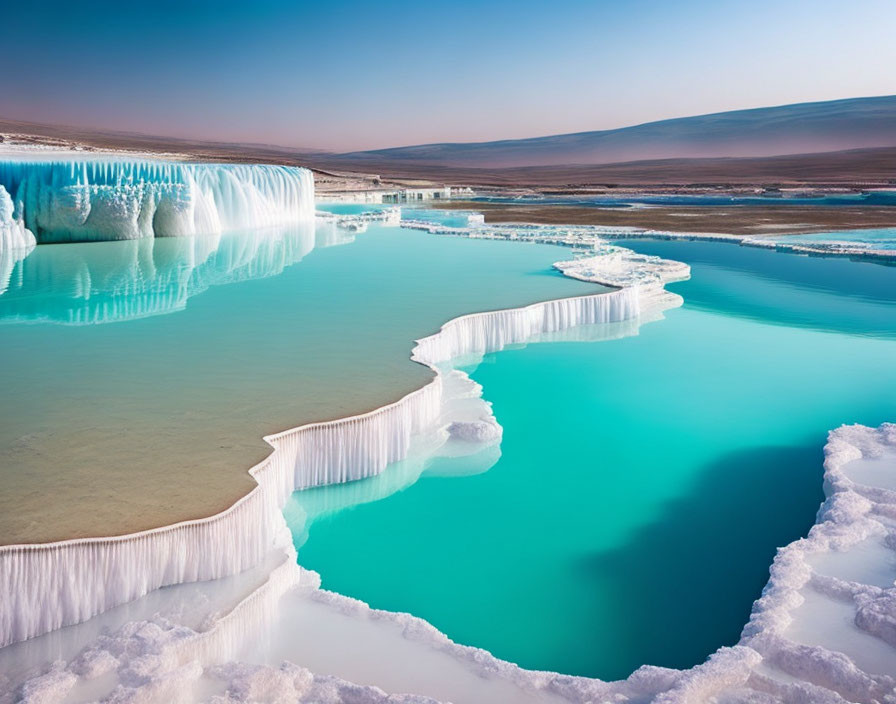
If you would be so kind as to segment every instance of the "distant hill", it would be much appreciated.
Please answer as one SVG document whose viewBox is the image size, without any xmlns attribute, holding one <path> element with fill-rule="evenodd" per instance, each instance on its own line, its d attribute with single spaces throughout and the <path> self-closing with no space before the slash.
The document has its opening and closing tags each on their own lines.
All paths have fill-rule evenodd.
<svg viewBox="0 0 896 704">
<path fill-rule="evenodd" d="M 676 158 L 755 157 L 826 152 L 860 148 L 896 146 L 896 95 L 798 104 L 727 112 L 665 120 L 617 129 L 523 139 L 473 143 L 441 143 L 339 154 L 335 159 L 361 164 L 409 163 L 473 167 L 493 167 L 602 164 Z"/>
<path fill-rule="evenodd" d="M 251 162 L 308 166 L 321 171 L 323 176 L 351 171 L 377 175 L 394 180 L 414 179 L 453 184 L 556 187 L 634 185 L 710 185 L 743 184 L 770 186 L 890 187 L 896 183 L 896 95 L 757 109 L 670 120 L 614 130 L 520 140 L 480 143 L 428 145 L 343 154 L 267 144 L 227 143 L 17 121 L 0 117 L 0 134 L 15 135 L 13 141 L 47 147 L 79 147 L 83 149 L 127 149 L 204 161 Z"/>
</svg>

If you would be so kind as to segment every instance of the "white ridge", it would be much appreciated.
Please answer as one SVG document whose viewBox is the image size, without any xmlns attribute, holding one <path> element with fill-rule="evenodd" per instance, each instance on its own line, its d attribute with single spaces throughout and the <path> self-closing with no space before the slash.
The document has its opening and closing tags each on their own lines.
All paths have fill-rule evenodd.
<svg viewBox="0 0 896 704">
<path fill-rule="evenodd" d="M 0 184 L 11 197 L 15 221 L 32 232 L 38 243 L 135 239 L 146 237 L 169 237 L 219 233 L 243 228 L 272 226 L 312 220 L 314 216 L 314 190 L 312 173 L 305 168 L 265 165 L 190 164 L 152 160 L 71 160 L 67 161 L 0 161 Z M 14 242 L 0 241 L 0 248 L 16 246 Z"/>
</svg>

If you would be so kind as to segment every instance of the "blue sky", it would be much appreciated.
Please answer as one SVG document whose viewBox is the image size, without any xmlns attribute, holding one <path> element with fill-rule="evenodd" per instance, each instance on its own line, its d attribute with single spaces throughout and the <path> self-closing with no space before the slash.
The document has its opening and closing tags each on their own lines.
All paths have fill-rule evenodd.
<svg viewBox="0 0 896 704">
<path fill-rule="evenodd" d="M 649 0 L 570 2 L 288 2 L 55 2 L 48 0 L 5 9 L 0 26 L 0 42 L 5 54 L 0 117 L 160 134 L 346 150 L 440 141 L 476 141 L 611 128 L 671 117 L 787 103 L 896 93 L 896 0 L 676 1 Z"/>
</svg>

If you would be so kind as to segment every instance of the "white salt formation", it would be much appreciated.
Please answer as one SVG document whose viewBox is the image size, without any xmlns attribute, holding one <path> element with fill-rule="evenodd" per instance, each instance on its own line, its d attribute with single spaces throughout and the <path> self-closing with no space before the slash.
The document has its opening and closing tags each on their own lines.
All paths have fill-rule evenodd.
<svg viewBox="0 0 896 704">
<path fill-rule="evenodd" d="M 454 225 L 446 224 L 437 220 L 415 218 L 412 210 L 411 217 L 402 219 L 401 224 L 406 228 L 422 230 L 432 234 L 462 236 L 474 239 L 492 239 L 535 242 L 565 246 L 589 246 L 605 244 L 602 237 L 652 236 L 653 231 L 636 228 L 589 225 L 541 225 L 520 223 L 504 224 L 485 224 L 483 215 L 464 212 L 455 215 L 453 210 L 447 220 L 462 220 L 466 224 Z"/>
<path fill-rule="evenodd" d="M 615 287 L 640 286 L 660 287 L 669 282 L 687 279 L 690 275 L 690 269 L 686 264 L 649 255 L 640 254 L 625 248 L 607 244 L 597 244 L 584 256 L 571 260 L 554 263 L 554 267 L 569 277 Z"/>
<path fill-rule="evenodd" d="M 412 356 L 414 360 L 430 365 L 446 362 L 457 357 L 476 356 L 502 349 L 508 345 L 523 343 L 540 334 L 554 332 L 581 325 L 615 322 L 637 317 L 641 311 L 639 292 L 636 286 L 602 294 L 560 299 L 519 308 L 468 315 L 450 321 L 435 335 L 419 340 Z"/>
<path fill-rule="evenodd" d="M 4 187 L 0 184 L 0 252 L 16 249 L 26 251 L 32 248 L 36 243 L 33 233 L 25 227 L 21 219 L 16 217 L 16 212 L 11 197 Z"/>
<path fill-rule="evenodd" d="M 4 187 L 0 184 L 0 295 L 6 291 L 14 266 L 32 251 L 36 243 L 33 233 L 24 227 L 23 223 L 16 219 L 12 200 Z"/>
<path fill-rule="evenodd" d="M 369 223 L 374 222 L 386 226 L 399 226 L 401 222 L 401 206 L 392 206 L 350 215 L 342 215 L 318 210 L 316 214 L 319 220 L 332 223 L 339 227 L 352 231 L 363 231 Z"/>
<path fill-rule="evenodd" d="M 314 216 L 313 176 L 308 169 L 266 165 L 191 164 L 156 161 L 0 161 L 0 184 L 12 198 L 14 219 L 34 234 L 38 243 L 135 239 L 146 237 L 168 237 L 219 233 L 238 229 L 272 226 L 311 220 Z"/>
<path fill-rule="evenodd" d="M 844 426 L 830 433 L 825 452 L 824 484 L 826 499 L 807 538 L 780 550 L 771 568 L 770 581 L 754 608 L 738 647 L 761 655 L 761 663 L 744 682 L 744 686 L 790 701 L 837 702 L 896 702 L 896 424 L 885 424 L 876 429 L 862 426 Z"/>
</svg>

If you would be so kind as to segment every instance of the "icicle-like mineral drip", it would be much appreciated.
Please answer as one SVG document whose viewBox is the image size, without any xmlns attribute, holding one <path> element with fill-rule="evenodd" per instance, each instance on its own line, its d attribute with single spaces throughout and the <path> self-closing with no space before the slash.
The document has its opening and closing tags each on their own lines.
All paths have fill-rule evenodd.
<svg viewBox="0 0 896 704">
<path fill-rule="evenodd" d="M 173 237 L 200 234 L 213 234 L 245 228 L 265 227 L 312 220 L 314 216 L 314 192 L 312 172 L 302 168 L 266 165 L 184 164 L 148 161 L 13 161 L 0 163 L 0 184 L 11 196 L 14 219 L 33 233 L 38 243 L 135 239 L 146 237 Z"/>
<path fill-rule="evenodd" d="M 33 233 L 26 228 L 21 218 L 16 216 L 16 210 L 10 195 L 3 185 L 0 185 L 0 252 L 11 250 L 30 250 L 36 243 Z"/>
</svg>

